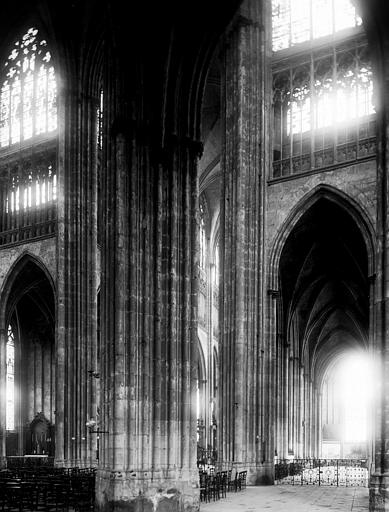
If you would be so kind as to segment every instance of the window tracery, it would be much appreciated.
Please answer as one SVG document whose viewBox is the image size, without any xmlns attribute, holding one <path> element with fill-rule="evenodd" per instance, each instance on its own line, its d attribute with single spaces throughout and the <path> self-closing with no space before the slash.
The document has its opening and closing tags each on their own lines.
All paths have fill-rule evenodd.
<svg viewBox="0 0 389 512">
<path fill-rule="evenodd" d="M 38 38 L 38 30 L 31 27 L 15 45 L 5 64 L 6 72 L 6 78 L 2 84 L 0 100 L 0 146 L 5 147 L 19 142 L 26 141 L 37 135 L 52 132 L 57 128 L 56 87 L 54 68 L 51 64 L 51 55 L 47 48 L 47 41 Z"/>
<path fill-rule="evenodd" d="M 274 140 L 273 147 L 273 177 L 279 177 L 323 167 L 371 155 L 375 152 L 375 121 L 374 117 L 372 69 L 365 42 L 361 39 L 352 43 L 338 45 L 322 50 L 312 51 L 304 62 L 291 62 L 290 67 L 282 69 L 275 67 L 273 82 Z"/>
</svg>

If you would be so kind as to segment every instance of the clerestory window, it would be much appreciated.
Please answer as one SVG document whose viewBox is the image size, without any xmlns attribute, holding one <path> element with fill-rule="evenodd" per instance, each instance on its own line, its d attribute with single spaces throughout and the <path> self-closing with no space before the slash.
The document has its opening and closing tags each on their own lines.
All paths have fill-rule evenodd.
<svg viewBox="0 0 389 512">
<path fill-rule="evenodd" d="M 297 44 L 332 35 L 347 29 L 361 25 L 361 19 L 358 15 L 354 6 L 350 0 L 273 0 L 272 5 L 272 13 L 273 35 L 272 39 L 273 51 L 279 51 L 293 46 Z"/>
<path fill-rule="evenodd" d="M 274 53 L 273 64 L 273 179 L 304 172 L 342 164 L 365 158 L 372 158 L 376 153 L 372 68 L 365 35 L 359 30 L 351 34 L 348 32 L 333 40 L 317 42 L 302 52 L 291 48 L 287 56 Z M 310 23 L 310 40 L 316 34 L 313 23 L 315 16 L 320 16 L 331 28 L 331 35 L 339 27 L 345 28 L 358 25 L 360 21 L 356 14 L 354 6 L 345 0 L 336 3 L 336 16 L 334 9 L 336 2 L 311 0 L 306 5 L 306 10 L 293 10 L 294 22 L 283 26 L 283 33 L 280 25 L 273 26 L 273 43 L 282 34 L 290 47 L 298 39 L 291 37 L 291 31 L 299 27 L 309 12 Z M 285 1 L 273 0 L 273 13 L 280 12 L 281 4 L 293 8 L 294 0 Z"/>
<path fill-rule="evenodd" d="M 12 243 L 27 239 L 50 235 L 55 231 L 57 188 L 56 158 L 57 122 L 57 87 L 52 58 L 46 40 L 42 38 L 36 28 L 30 27 L 20 39 L 16 41 L 8 58 L 4 64 L 0 96 L 0 145 L 1 181 L 0 198 L 1 202 L 0 221 L 0 245 Z"/>
</svg>

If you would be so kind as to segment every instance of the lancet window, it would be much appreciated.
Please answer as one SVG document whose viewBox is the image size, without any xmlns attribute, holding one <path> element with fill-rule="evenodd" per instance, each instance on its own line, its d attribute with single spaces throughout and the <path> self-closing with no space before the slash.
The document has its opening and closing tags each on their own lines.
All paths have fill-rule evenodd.
<svg viewBox="0 0 389 512">
<path fill-rule="evenodd" d="M 357 160 L 374 157 L 376 150 L 372 71 L 366 40 L 357 11 L 351 0 L 272 0 L 273 34 L 273 178 L 279 178 L 303 172 L 346 164 Z M 279 51 L 289 49 L 287 53 Z M 302 47 L 296 46 L 305 43 Z"/>
</svg>

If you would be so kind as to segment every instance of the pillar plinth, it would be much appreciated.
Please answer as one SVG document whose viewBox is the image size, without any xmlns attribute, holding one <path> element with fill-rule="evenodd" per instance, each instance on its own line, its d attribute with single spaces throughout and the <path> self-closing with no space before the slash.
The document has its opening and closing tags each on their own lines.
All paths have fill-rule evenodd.
<svg viewBox="0 0 389 512">
<path fill-rule="evenodd" d="M 370 478 L 369 493 L 369 510 L 376 512 L 382 512 L 389 511 L 389 473 L 381 474 L 377 473 L 373 473 Z"/>
<path fill-rule="evenodd" d="M 149 472 L 98 470 L 96 482 L 98 490 L 96 496 L 96 509 L 100 512 L 110 512 L 127 510 L 133 512 L 177 512 L 183 510 L 192 512 L 199 510 L 199 496 L 192 491 L 198 487 L 198 475 L 194 473 L 190 474 L 175 470 L 166 470 L 162 472 Z"/>
</svg>

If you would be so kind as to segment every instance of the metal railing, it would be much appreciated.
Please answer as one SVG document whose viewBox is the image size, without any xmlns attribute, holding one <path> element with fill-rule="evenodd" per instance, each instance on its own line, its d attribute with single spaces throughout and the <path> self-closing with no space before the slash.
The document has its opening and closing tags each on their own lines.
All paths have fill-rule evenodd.
<svg viewBox="0 0 389 512">
<path fill-rule="evenodd" d="M 309 485 L 345 487 L 368 487 L 368 461 L 365 459 L 293 459 L 289 460 L 280 460 L 275 465 L 275 484 L 302 485 Z"/>
</svg>

